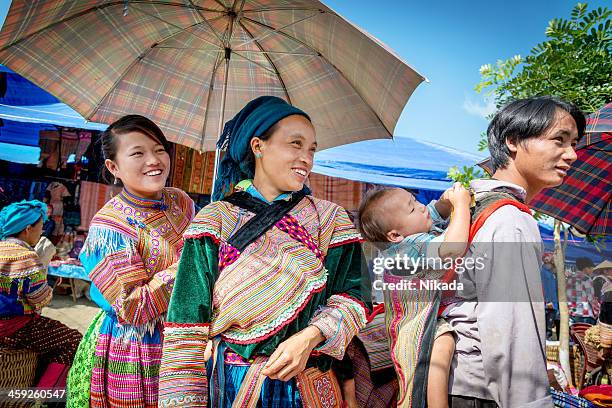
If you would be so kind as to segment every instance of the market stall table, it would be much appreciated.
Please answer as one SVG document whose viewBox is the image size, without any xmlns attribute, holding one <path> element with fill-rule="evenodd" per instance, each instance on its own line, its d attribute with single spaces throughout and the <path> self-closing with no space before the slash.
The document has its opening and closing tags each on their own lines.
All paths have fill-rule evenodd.
<svg viewBox="0 0 612 408">
<path fill-rule="evenodd" d="M 80 263 L 74 262 L 52 261 L 49 265 L 48 270 L 48 274 L 54 276 L 61 278 L 54 287 L 61 285 L 63 280 L 66 279 L 70 288 L 73 300 L 75 303 L 77 298 L 76 293 L 76 287 L 74 279 L 77 279 L 89 282 L 91 281 L 84 268 Z"/>
</svg>

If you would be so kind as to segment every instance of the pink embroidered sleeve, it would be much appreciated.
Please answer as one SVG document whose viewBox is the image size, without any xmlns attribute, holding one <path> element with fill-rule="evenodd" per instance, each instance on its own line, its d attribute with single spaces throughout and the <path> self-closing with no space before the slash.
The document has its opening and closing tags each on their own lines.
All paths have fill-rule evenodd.
<svg viewBox="0 0 612 408">
<path fill-rule="evenodd" d="M 361 302 L 344 295 L 332 295 L 325 306 L 311 319 L 310 324 L 319 328 L 326 339 L 325 343 L 315 349 L 320 352 L 328 355 L 337 359 L 342 359 L 348 345 L 354 336 L 366 325 L 367 319 L 365 306 Z"/>
<path fill-rule="evenodd" d="M 104 296 L 115 311 L 120 322 L 135 326 L 139 326 L 154 320 L 167 311 L 169 301 L 176 274 L 176 264 L 149 277 L 146 272 L 144 264 L 139 254 L 135 253 L 129 258 L 125 250 L 107 254 L 90 273 L 92 281 Z"/>
<path fill-rule="evenodd" d="M 199 324 L 165 322 L 163 352 L 160 369 L 159 392 L 158 407 L 207 407 L 208 393 L 208 380 L 206 374 L 206 363 L 204 355 L 208 339 L 210 325 L 207 323 Z"/>
</svg>

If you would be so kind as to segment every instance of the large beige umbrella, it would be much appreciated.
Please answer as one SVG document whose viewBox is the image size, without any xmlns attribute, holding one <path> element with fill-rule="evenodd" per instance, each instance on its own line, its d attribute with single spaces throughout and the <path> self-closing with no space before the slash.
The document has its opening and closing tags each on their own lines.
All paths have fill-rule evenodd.
<svg viewBox="0 0 612 408">
<path fill-rule="evenodd" d="M 143 114 L 158 122 L 173 141 L 201 150 L 212 150 L 219 133 L 219 122 L 223 97 L 226 93 L 224 117 L 231 117 L 249 100 L 261 95 L 275 95 L 283 98 L 308 112 L 316 125 L 322 148 L 373 138 L 389 138 L 409 96 L 424 78 L 373 37 L 353 25 L 321 3 L 313 0 L 291 1 L 216 0 L 194 1 L 100 1 L 74 0 L 22 1 L 14 0 L 0 35 L 0 62 L 37 84 L 74 108 L 88 120 L 109 123 L 127 113 Z"/>
<path fill-rule="evenodd" d="M 375 38 L 353 25 L 317 0 L 120 0 L 14 0 L 0 35 L 0 62 L 54 95 L 91 121 L 109 123 L 126 114 L 142 114 L 157 122 L 170 140 L 203 151 L 213 150 L 224 120 L 231 117 L 249 100 L 262 95 L 279 96 L 309 113 L 316 128 L 319 146 L 323 149 L 366 139 L 390 138 L 400 114 L 413 90 L 425 79 Z"/>
</svg>

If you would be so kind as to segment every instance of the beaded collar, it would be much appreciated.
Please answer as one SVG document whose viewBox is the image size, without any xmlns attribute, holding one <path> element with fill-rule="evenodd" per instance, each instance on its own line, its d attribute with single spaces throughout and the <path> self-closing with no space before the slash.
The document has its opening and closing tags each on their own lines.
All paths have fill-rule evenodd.
<svg viewBox="0 0 612 408">
<path fill-rule="evenodd" d="M 135 195 L 131 193 L 124 188 L 118 195 L 121 199 L 125 201 L 130 205 L 134 207 L 141 208 L 147 208 L 165 211 L 168 209 L 168 204 L 165 203 L 168 201 L 165 190 L 162 190 L 162 198 L 159 200 L 146 199 Z"/>
</svg>

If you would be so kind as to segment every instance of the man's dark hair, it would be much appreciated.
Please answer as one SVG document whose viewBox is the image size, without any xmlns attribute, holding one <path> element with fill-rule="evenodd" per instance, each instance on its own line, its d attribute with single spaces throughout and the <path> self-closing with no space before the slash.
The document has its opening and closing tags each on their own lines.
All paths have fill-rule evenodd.
<svg viewBox="0 0 612 408">
<path fill-rule="evenodd" d="M 487 130 L 488 146 L 491 156 L 491 164 L 494 171 L 507 167 L 510 157 L 510 152 L 506 144 L 507 139 L 519 143 L 531 138 L 537 137 L 544 133 L 553 123 L 557 110 L 563 110 L 570 114 L 576 123 L 579 139 L 583 136 L 586 122 L 583 112 L 574 104 L 552 96 L 539 96 L 514 101 L 503 107 L 494 117 L 489 125 Z"/>
<path fill-rule="evenodd" d="M 576 259 L 576 265 L 577 269 L 581 271 L 585 268 L 590 267 L 594 267 L 594 263 L 593 262 L 590 258 L 586 257 L 580 257 Z"/>
</svg>

